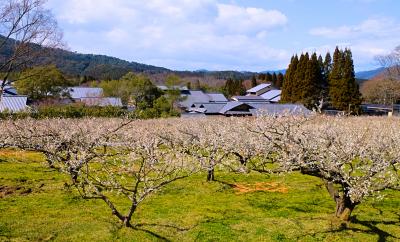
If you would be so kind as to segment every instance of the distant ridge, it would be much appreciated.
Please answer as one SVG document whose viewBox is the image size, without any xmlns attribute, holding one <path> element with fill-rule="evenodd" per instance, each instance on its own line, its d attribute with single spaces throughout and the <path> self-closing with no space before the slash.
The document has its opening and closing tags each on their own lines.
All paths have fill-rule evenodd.
<svg viewBox="0 0 400 242">
<path fill-rule="evenodd" d="M 383 72 L 386 69 L 382 67 L 380 68 L 368 71 L 357 72 L 356 74 L 356 78 L 359 79 L 363 79 L 368 80 L 373 78 L 377 76 Z"/>
</svg>

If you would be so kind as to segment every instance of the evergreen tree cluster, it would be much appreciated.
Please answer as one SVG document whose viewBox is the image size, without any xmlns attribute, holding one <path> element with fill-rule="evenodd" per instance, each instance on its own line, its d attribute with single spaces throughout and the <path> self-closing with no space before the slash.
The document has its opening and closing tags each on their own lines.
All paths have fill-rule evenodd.
<svg viewBox="0 0 400 242">
<path fill-rule="evenodd" d="M 302 54 L 299 58 L 296 54 L 292 58 L 284 78 L 282 89 L 282 102 L 287 103 L 302 103 L 308 108 L 312 109 L 322 104 L 327 104 L 332 108 L 343 111 L 358 112 L 361 101 L 361 96 L 358 85 L 355 79 L 354 67 L 353 63 L 352 54 L 349 49 L 341 50 L 337 47 L 334 52 L 333 61 L 329 52 L 326 54 L 325 59 L 315 53 L 310 54 L 308 53 Z"/>
<path fill-rule="evenodd" d="M 265 73 L 259 74 L 259 79 L 263 81 L 261 82 L 267 83 L 271 83 L 275 88 L 280 89 L 282 88 L 284 80 L 284 75 L 281 73 L 276 74 L 275 72 L 271 74 L 271 73 L 267 72 L 269 73 Z"/>
<path fill-rule="evenodd" d="M 245 95 L 246 91 L 246 89 L 244 85 L 243 84 L 243 79 L 236 79 L 228 78 L 222 91 L 226 96 L 230 97 L 238 95 L 241 96 L 241 95 Z"/>
</svg>

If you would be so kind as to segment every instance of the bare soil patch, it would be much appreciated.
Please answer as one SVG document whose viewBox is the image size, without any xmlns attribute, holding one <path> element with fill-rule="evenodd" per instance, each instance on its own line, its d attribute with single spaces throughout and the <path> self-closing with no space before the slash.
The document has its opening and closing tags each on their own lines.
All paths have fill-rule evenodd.
<svg viewBox="0 0 400 242">
<path fill-rule="evenodd" d="M 275 192 L 282 193 L 286 193 L 288 192 L 288 188 L 282 184 L 281 183 L 273 182 L 257 182 L 259 183 L 249 184 L 234 184 L 233 187 L 235 191 L 239 194 L 248 193 L 260 191 Z"/>
</svg>

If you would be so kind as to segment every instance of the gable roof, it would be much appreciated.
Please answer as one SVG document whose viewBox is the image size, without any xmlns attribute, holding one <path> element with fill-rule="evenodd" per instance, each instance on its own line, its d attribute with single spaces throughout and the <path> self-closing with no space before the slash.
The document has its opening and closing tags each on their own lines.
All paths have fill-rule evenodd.
<svg viewBox="0 0 400 242">
<path fill-rule="evenodd" d="M 28 108 L 27 103 L 27 96 L 13 96 L 3 95 L 0 102 L 0 112 L 8 111 L 11 112 L 20 112 L 25 110 Z"/>
<path fill-rule="evenodd" d="M 208 114 L 219 114 L 221 109 L 226 105 L 226 101 L 225 103 L 220 102 L 222 103 L 196 103 L 192 105 L 193 107 L 189 108 L 188 112 L 196 112 Z"/>
<path fill-rule="evenodd" d="M 254 107 L 246 103 L 241 102 L 237 101 L 230 101 L 232 102 L 228 102 L 219 112 L 222 114 L 225 114 L 230 111 L 240 106 L 245 105 L 248 107 L 250 108 L 248 109 L 253 109 Z"/>
<path fill-rule="evenodd" d="M 70 94 L 71 98 L 76 99 L 92 97 L 102 97 L 103 95 L 103 89 L 101 88 L 83 87 L 71 87 L 67 89 L 69 94 Z"/>
<path fill-rule="evenodd" d="M 3 91 L 4 91 L 3 95 L 18 95 L 16 88 L 11 84 L 9 83 L 11 82 L 6 82 L 6 85 L 4 87 Z M 0 87 L 3 83 L 3 80 L 0 80 Z"/>
<path fill-rule="evenodd" d="M 224 95 L 219 93 L 205 93 L 202 91 L 189 91 L 189 95 L 185 95 L 186 99 L 180 102 L 180 105 L 184 107 L 190 108 L 193 104 L 199 103 L 226 102 L 228 101 Z"/>
<path fill-rule="evenodd" d="M 252 89 L 247 90 L 247 93 L 259 92 L 260 91 L 271 86 L 273 84 L 267 83 L 262 83 L 264 84 L 260 84 L 255 87 L 251 88 Z"/>
<path fill-rule="evenodd" d="M 272 90 L 268 91 L 265 93 L 259 96 L 262 97 L 264 99 L 271 100 L 281 95 L 282 91 L 280 90 Z"/>
</svg>

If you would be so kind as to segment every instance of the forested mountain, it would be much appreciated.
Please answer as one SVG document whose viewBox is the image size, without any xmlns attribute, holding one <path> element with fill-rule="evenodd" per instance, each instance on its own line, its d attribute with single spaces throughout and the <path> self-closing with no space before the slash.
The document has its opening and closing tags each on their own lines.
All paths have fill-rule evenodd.
<svg viewBox="0 0 400 242">
<path fill-rule="evenodd" d="M 82 54 L 61 49 L 52 49 L 44 48 L 43 51 L 46 54 L 41 57 L 36 59 L 34 65 L 51 64 L 55 65 L 65 74 L 69 76 L 87 76 L 96 79 L 117 79 L 124 75 L 130 71 L 134 72 L 154 74 L 155 73 L 167 73 L 172 71 L 165 68 L 158 67 L 139 63 L 126 61 L 116 58 L 102 55 Z M 0 62 L 13 54 L 13 50 L 14 40 L 10 39 L 6 43 L 0 50 Z M 0 43 L 4 42 L 4 37 L 0 35 Z M 43 48 L 38 46 L 35 48 Z"/>
<path fill-rule="evenodd" d="M 127 72 L 144 73 L 148 75 L 157 82 L 163 82 L 165 76 L 173 73 L 178 75 L 188 82 L 198 80 L 203 83 L 213 86 L 221 84 L 219 80 L 224 80 L 228 78 L 248 79 L 254 74 L 250 72 L 228 71 L 208 71 L 204 70 L 200 71 L 173 71 L 166 68 L 143 64 L 135 62 L 130 62 L 113 57 L 103 55 L 83 54 L 61 49 L 43 49 L 46 53 L 45 57 L 37 58 L 33 64 L 34 65 L 46 65 L 50 64 L 55 65 L 66 75 L 70 77 L 77 77 L 75 76 L 87 77 L 90 79 L 104 80 L 109 79 L 118 79 L 125 75 Z M 0 62 L 8 57 L 12 55 L 14 40 L 7 40 L 7 44 L 0 49 Z M 4 37 L 0 35 L 0 44 L 4 38 Z M 38 46 L 37 48 L 43 48 Z"/>
<path fill-rule="evenodd" d="M 376 70 L 364 71 L 356 73 L 356 78 L 359 79 L 364 79 L 368 80 L 373 78 L 382 73 L 385 69 L 385 68 L 380 67 L 382 68 L 374 69 Z"/>
</svg>

